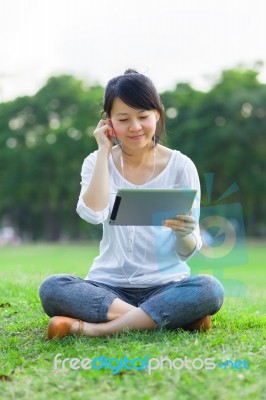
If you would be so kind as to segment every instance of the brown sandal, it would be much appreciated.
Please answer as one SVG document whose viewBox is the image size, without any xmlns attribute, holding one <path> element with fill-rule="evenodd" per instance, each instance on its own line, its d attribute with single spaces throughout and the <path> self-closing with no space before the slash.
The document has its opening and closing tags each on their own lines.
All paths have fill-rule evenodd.
<svg viewBox="0 0 266 400">
<path fill-rule="evenodd" d="M 184 330 L 193 331 L 206 331 L 210 329 L 211 327 L 211 319 L 210 315 L 206 315 L 206 316 L 198 320 L 191 324 L 184 327 L 183 328 Z"/>
<path fill-rule="evenodd" d="M 72 333 L 70 330 L 73 323 L 77 321 L 79 322 L 79 326 L 77 332 L 77 334 L 81 334 L 83 331 L 84 325 L 84 321 L 77 319 L 61 316 L 55 316 L 49 322 L 46 334 L 47 339 L 51 340 L 55 337 L 62 338 L 67 335 L 71 335 Z"/>
</svg>

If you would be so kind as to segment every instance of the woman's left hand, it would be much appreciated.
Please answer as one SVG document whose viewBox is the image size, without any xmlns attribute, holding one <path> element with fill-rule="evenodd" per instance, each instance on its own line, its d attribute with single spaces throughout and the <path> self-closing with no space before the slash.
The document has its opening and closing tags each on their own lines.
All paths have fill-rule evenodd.
<svg viewBox="0 0 266 400">
<path fill-rule="evenodd" d="M 193 214 L 192 213 L 191 210 L 189 214 L 183 214 L 177 215 L 175 219 L 169 219 L 165 220 L 164 226 L 171 228 L 175 233 L 178 236 L 182 238 L 192 233 L 196 227 L 197 223 L 194 217 L 190 216 Z"/>
</svg>

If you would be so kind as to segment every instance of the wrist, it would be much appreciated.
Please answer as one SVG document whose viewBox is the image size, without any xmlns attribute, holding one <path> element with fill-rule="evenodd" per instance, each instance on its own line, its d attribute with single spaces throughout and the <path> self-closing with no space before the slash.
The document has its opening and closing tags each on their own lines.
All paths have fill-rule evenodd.
<svg viewBox="0 0 266 400">
<path fill-rule="evenodd" d="M 111 151 L 111 147 L 109 150 L 106 146 L 100 146 L 98 150 L 99 157 L 100 156 L 105 157 L 109 157 Z"/>
<path fill-rule="evenodd" d="M 176 234 L 176 245 L 175 245 L 177 253 L 182 257 L 186 257 L 185 258 L 191 255 L 195 250 L 197 246 L 197 241 L 195 235 L 192 233 L 190 233 L 182 237 L 180 234 Z"/>
<path fill-rule="evenodd" d="M 187 238 L 187 237 L 191 235 L 191 233 L 184 233 L 186 234 L 179 232 L 175 232 L 176 239 L 179 240 L 183 240 Z"/>
</svg>

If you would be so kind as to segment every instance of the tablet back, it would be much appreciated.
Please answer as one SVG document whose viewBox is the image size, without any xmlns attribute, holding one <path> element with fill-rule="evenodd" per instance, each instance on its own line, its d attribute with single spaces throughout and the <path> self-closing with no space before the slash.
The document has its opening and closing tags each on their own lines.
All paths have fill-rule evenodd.
<svg viewBox="0 0 266 400">
<path fill-rule="evenodd" d="M 170 189 L 120 189 L 117 194 L 110 218 L 109 223 L 113 225 L 124 225 L 147 226 L 159 226 L 163 224 L 163 220 L 169 218 L 173 218 L 178 214 L 188 213 L 190 210 L 197 192 L 196 190 Z"/>
</svg>

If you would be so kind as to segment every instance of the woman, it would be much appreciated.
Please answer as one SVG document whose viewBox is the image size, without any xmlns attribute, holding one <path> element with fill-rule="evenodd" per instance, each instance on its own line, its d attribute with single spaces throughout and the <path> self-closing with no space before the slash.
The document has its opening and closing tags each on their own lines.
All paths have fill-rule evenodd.
<svg viewBox="0 0 266 400">
<path fill-rule="evenodd" d="M 190 276 L 190 270 L 186 262 L 201 246 L 199 226 L 200 185 L 197 171 L 192 161 L 180 152 L 166 147 L 160 144 L 164 129 L 164 113 L 160 98 L 151 80 L 133 70 L 127 70 L 125 74 L 111 79 L 106 87 L 103 106 L 105 118 L 99 122 L 94 134 L 99 149 L 83 160 L 81 190 L 77 208 L 78 215 L 91 224 L 103 224 L 103 236 L 100 246 L 100 255 L 96 257 L 85 280 L 71 275 L 59 274 L 50 276 L 40 286 L 40 296 L 44 310 L 51 318 L 47 332 L 48 339 L 76 333 L 92 336 L 110 335 L 127 329 L 136 330 L 154 330 L 164 326 L 168 329 L 207 330 L 211 327 L 210 316 L 219 310 L 223 302 L 223 288 L 219 281 L 210 275 L 200 275 Z M 190 214 L 177 215 L 175 219 L 166 220 L 163 227 L 139 226 L 110 226 L 108 221 L 117 189 L 122 188 L 189 188 L 197 190 L 197 196 Z M 117 141 L 118 145 L 113 145 L 113 140 Z"/>
</svg>

